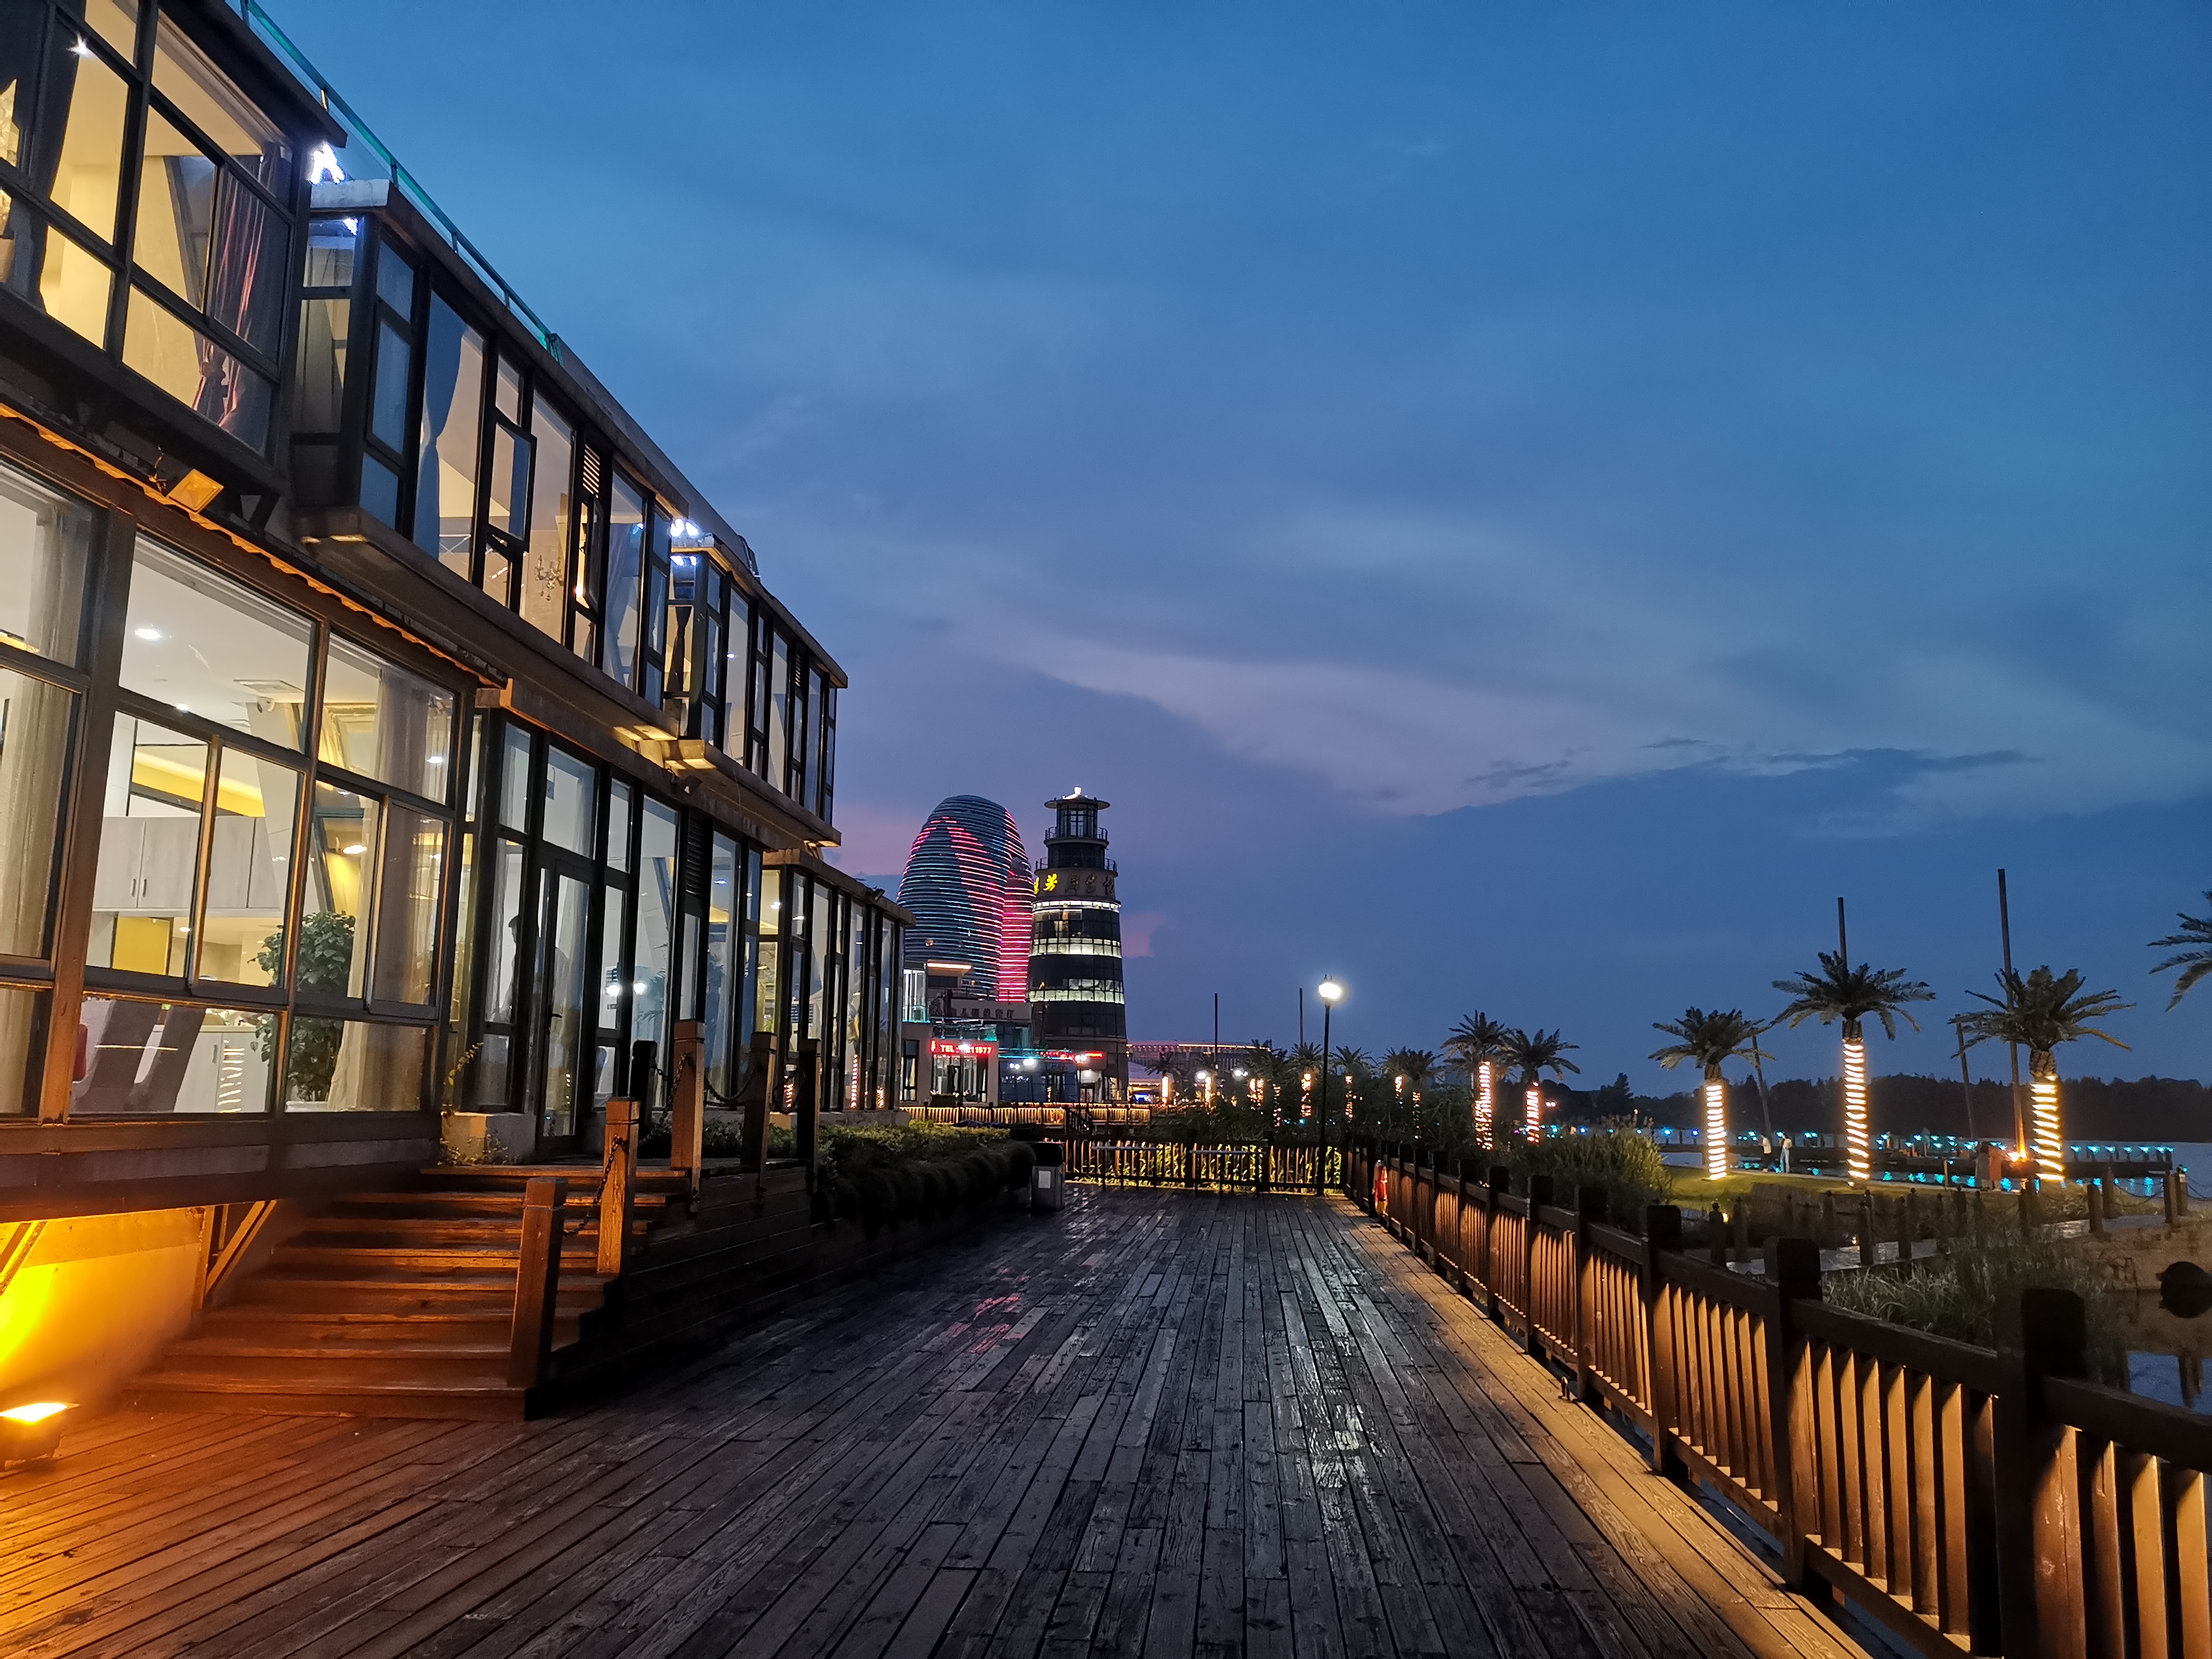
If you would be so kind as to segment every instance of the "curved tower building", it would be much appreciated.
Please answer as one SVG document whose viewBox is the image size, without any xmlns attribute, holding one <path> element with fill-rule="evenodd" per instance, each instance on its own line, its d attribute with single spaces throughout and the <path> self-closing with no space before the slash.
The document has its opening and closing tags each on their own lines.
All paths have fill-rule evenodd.
<svg viewBox="0 0 2212 1659">
<path fill-rule="evenodd" d="M 915 915 L 919 925 L 907 931 L 909 959 L 953 958 L 973 964 L 976 988 L 1005 1003 L 1025 1000 L 1030 957 L 1030 872 L 1022 838 L 1012 815 L 996 802 L 970 795 L 957 795 L 942 800 L 926 821 L 911 848 L 900 888 L 899 902 Z"/>
<path fill-rule="evenodd" d="M 1118 1101 L 1126 1091 L 1127 1068 L 1123 967 L 1115 867 L 1106 855 L 1108 839 L 1097 819 L 1110 803 L 1075 792 L 1045 803 L 1056 811 L 1056 824 L 1046 839 L 1046 860 L 1035 875 L 1029 994 L 1036 1044 L 1048 1059 L 1069 1059 L 1097 1080 L 1083 1085 L 1085 1097 Z"/>
</svg>

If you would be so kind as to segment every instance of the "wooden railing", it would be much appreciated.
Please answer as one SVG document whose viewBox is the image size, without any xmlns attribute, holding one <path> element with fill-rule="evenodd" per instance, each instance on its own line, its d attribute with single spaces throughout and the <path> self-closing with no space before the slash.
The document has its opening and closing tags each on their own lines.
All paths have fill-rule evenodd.
<svg viewBox="0 0 2212 1659">
<path fill-rule="evenodd" d="M 1682 1250 L 1679 1210 L 1646 1209 L 1640 1234 L 1606 1220 L 1601 1194 L 1586 1190 L 1564 1209 L 1540 1177 L 1513 1195 L 1504 1170 L 1440 1172 L 1431 1164 L 1359 1146 L 1351 1152 L 1346 1191 L 1599 1407 L 1633 1432 L 1656 1470 L 1700 1483 L 1775 1541 L 1787 1579 L 1818 1601 L 1839 1595 L 1911 1650 L 2078 1659 L 2212 1659 L 2212 1533 L 2208 1533 L 2206 1475 L 2212 1473 L 2212 1420 L 2087 1381 L 2082 1304 L 2066 1291 L 2029 1290 L 2001 1310 L 1995 1351 L 1936 1337 L 1823 1304 L 1817 1248 L 1808 1239 L 1770 1239 L 1757 1276 L 1694 1259 Z"/>
<path fill-rule="evenodd" d="M 1051 1137 L 1066 1146 L 1065 1174 L 1070 1179 L 1113 1183 L 1318 1192 L 1323 1184 L 1338 1185 L 1343 1167 L 1341 1148 L 1306 1146 L 1219 1145 L 1073 1133 Z"/>
</svg>

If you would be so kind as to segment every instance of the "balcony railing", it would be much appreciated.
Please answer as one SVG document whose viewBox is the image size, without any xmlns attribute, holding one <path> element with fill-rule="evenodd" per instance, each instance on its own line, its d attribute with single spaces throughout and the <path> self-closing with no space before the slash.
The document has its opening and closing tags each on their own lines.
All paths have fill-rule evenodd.
<svg viewBox="0 0 2212 1659">
<path fill-rule="evenodd" d="M 350 170 L 348 177 L 384 177 L 392 180 L 457 252 L 501 298 L 502 304 L 558 360 L 562 355 L 560 341 L 372 130 L 254 0 L 227 0 L 231 8 L 349 133 L 348 161 L 358 162 L 354 149 L 357 143 L 380 171 Z"/>
</svg>

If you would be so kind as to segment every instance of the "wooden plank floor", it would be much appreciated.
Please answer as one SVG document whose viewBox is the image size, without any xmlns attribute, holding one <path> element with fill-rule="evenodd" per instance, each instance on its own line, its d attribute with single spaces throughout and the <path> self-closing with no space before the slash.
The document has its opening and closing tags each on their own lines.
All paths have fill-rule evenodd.
<svg viewBox="0 0 2212 1659">
<path fill-rule="evenodd" d="M 611 1403 L 528 1425 L 117 1414 L 78 1426 L 52 1469 L 0 1475 L 0 1651 L 29 1659 L 65 1655 L 374 1656 L 1064 1655 L 1759 1655 L 1859 1653 L 1708 1517 L 1382 1231 L 1337 1200 L 1075 1188 L 1062 1215 L 996 1223 L 924 1264 L 840 1290 Z"/>
</svg>

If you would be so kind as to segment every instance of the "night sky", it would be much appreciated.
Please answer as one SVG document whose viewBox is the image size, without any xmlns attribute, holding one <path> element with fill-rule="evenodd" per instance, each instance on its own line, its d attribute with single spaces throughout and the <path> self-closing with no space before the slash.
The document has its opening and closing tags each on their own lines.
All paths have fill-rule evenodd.
<svg viewBox="0 0 2212 1659">
<path fill-rule="evenodd" d="M 1434 1046 L 1464 1012 L 1565 1028 L 1589 1080 L 1660 1085 L 1650 1024 L 1692 1002 L 1771 1012 L 1770 983 L 1833 945 L 1834 897 L 1850 896 L 1853 956 L 1911 969 L 1944 993 L 1928 1036 L 1874 1045 L 1876 1070 L 1946 1068 L 1948 1013 L 1996 966 L 1996 867 L 2011 869 L 2015 958 L 2080 968 L 2140 1005 L 2061 1065 L 2100 1074 L 2212 1076 L 2212 984 L 2170 1015 L 2146 945 L 2212 884 L 2212 13 L 2200 7 L 957 6 L 279 4 L 282 22 L 536 307 L 750 538 L 769 580 L 848 670 L 838 777 L 844 866 L 893 885 L 908 841 L 940 796 L 976 792 L 1013 806 L 1036 851 L 1048 796 L 1078 785 L 1108 798 L 1127 920 L 1132 1036 L 1203 1038 L 1218 989 L 1225 1037 L 1295 1038 L 1297 985 L 1345 976 L 1340 1041 Z M 1833 1028 L 1777 1036 L 1775 1076 L 1833 1071 Z"/>
</svg>

